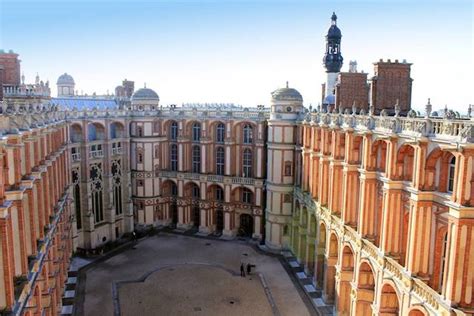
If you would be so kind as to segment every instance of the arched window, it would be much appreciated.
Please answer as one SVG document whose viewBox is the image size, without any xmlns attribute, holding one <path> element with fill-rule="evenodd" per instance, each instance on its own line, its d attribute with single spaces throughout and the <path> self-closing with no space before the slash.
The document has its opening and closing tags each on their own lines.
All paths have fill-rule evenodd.
<svg viewBox="0 0 474 316">
<path fill-rule="evenodd" d="M 242 203 L 251 204 L 253 200 L 253 194 L 249 189 L 245 188 L 242 191 Z"/>
<path fill-rule="evenodd" d="M 200 147 L 196 145 L 197 146 L 193 146 L 192 151 L 192 172 L 195 173 L 200 173 L 201 162 Z"/>
<path fill-rule="evenodd" d="M 217 147 L 216 150 L 216 174 L 219 175 L 224 175 L 225 157 L 224 148 L 222 147 Z"/>
<path fill-rule="evenodd" d="M 448 181 L 447 190 L 448 192 L 452 192 L 454 188 L 455 167 L 456 160 L 455 156 L 451 158 L 448 171 Z"/>
<path fill-rule="evenodd" d="M 252 144 L 253 142 L 253 129 L 251 125 L 249 124 L 245 124 L 243 128 L 243 143 L 246 144 Z"/>
<path fill-rule="evenodd" d="M 242 164 L 243 170 L 243 177 L 252 177 L 252 152 L 250 149 L 246 148 L 243 153 L 243 166 Z"/>
<path fill-rule="evenodd" d="M 176 122 L 172 122 L 170 126 L 170 140 L 174 140 L 173 141 L 177 140 L 178 134 L 178 123 Z"/>
<path fill-rule="evenodd" d="M 196 142 L 200 141 L 201 133 L 201 127 L 200 123 L 197 123 L 197 122 L 193 124 L 192 129 L 192 140 Z"/>
<path fill-rule="evenodd" d="M 215 199 L 218 201 L 223 201 L 224 199 L 224 192 L 222 188 L 220 187 L 216 187 L 215 194 Z"/>
<path fill-rule="evenodd" d="M 199 199 L 200 197 L 200 190 L 198 186 L 197 185 L 193 185 L 192 190 L 192 197 L 195 199 Z"/>
<path fill-rule="evenodd" d="M 171 171 L 177 171 L 178 169 L 178 148 L 176 144 L 172 144 L 170 147 L 170 167 Z"/>
<path fill-rule="evenodd" d="M 225 138 L 225 125 L 223 123 L 219 123 L 216 127 L 216 142 L 221 143 L 223 143 Z"/>
</svg>

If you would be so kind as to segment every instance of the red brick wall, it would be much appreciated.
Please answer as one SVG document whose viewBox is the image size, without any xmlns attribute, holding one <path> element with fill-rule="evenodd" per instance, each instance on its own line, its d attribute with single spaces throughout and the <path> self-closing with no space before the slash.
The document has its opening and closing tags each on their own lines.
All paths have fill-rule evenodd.
<svg viewBox="0 0 474 316">
<path fill-rule="evenodd" d="M 20 61 L 18 58 L 18 54 L 12 53 L 4 53 L 0 55 L 0 65 L 4 67 L 2 80 L 5 85 L 20 85 Z"/>
<path fill-rule="evenodd" d="M 367 81 L 367 73 L 341 72 L 338 77 L 338 81 L 336 85 L 336 95 L 335 93 L 336 101 L 336 107 L 337 109 L 341 108 L 343 112 L 348 108 L 352 114 L 352 106 L 354 102 L 359 111 L 363 108 L 366 114 L 368 110 L 369 96 L 368 94 L 369 92 Z"/>
<path fill-rule="evenodd" d="M 394 106 L 398 100 L 400 107 L 400 114 L 405 115 L 411 108 L 411 102 L 412 80 L 410 77 L 410 72 L 411 64 L 404 62 L 400 63 L 396 59 L 394 63 L 389 60 L 385 62 L 381 60 L 374 64 L 374 72 L 375 74 L 371 81 L 371 102 L 374 106 L 374 111 L 377 115 L 382 109 L 386 109 L 390 113 L 394 113 Z"/>
</svg>

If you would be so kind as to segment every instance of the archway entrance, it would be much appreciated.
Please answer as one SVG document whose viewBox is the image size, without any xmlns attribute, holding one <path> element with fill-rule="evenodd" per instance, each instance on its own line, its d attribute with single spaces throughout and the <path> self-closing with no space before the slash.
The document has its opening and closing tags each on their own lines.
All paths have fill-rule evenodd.
<svg viewBox="0 0 474 316">
<path fill-rule="evenodd" d="M 199 206 L 193 206 L 193 226 L 195 227 L 199 227 L 200 225 L 200 211 Z"/>
<path fill-rule="evenodd" d="M 375 279 L 372 268 L 370 266 L 367 262 L 363 262 L 359 268 L 357 284 L 357 298 L 355 307 L 356 307 L 355 315 L 359 316 L 372 315 L 372 306 L 374 299 L 375 295 L 374 291 L 375 287 Z"/>
<path fill-rule="evenodd" d="M 382 289 L 382 293 L 381 298 L 380 307 L 379 311 L 382 315 L 387 316 L 391 315 L 396 316 L 399 314 L 399 306 L 398 297 L 394 288 L 389 284 L 385 284 Z"/>
<path fill-rule="evenodd" d="M 351 293 L 352 287 L 351 283 L 353 279 L 354 271 L 354 256 L 353 252 L 349 246 L 345 246 L 342 251 L 341 268 L 339 288 L 339 292 L 337 298 L 337 307 L 338 315 L 345 316 L 350 315 L 351 305 Z"/>
<path fill-rule="evenodd" d="M 253 219 L 251 215 L 247 214 L 243 214 L 241 215 L 240 216 L 240 223 L 239 234 L 242 236 L 247 237 L 251 237 L 253 232 Z"/>
<path fill-rule="evenodd" d="M 220 208 L 219 207 L 216 211 L 216 230 L 219 234 L 220 233 L 223 231 L 224 227 L 224 214 L 222 209 Z"/>
<path fill-rule="evenodd" d="M 171 217 L 172 219 L 172 224 L 175 225 L 178 223 L 178 215 L 177 206 L 176 202 L 172 202 L 170 206 Z"/>
</svg>

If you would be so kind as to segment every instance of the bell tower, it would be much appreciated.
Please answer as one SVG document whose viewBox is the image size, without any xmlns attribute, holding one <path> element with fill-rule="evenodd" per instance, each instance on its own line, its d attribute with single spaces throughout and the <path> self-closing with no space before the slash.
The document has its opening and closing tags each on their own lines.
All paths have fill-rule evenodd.
<svg viewBox="0 0 474 316">
<path fill-rule="evenodd" d="M 335 103 L 334 91 L 337 79 L 338 74 L 342 68 L 343 62 L 343 58 L 341 52 L 341 41 L 342 35 L 340 30 L 337 25 L 337 17 L 334 11 L 331 20 L 331 25 L 326 36 L 326 51 L 323 60 L 324 65 L 326 69 L 327 77 L 323 99 L 323 106 L 334 105 Z"/>
</svg>

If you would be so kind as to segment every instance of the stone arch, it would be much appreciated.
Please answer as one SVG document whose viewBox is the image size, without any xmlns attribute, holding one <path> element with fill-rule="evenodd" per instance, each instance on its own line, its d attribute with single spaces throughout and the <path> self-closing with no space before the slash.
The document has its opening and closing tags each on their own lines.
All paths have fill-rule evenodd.
<svg viewBox="0 0 474 316">
<path fill-rule="evenodd" d="M 109 127 L 110 131 L 110 138 L 113 139 L 117 138 L 121 138 L 125 137 L 125 127 L 123 123 L 117 121 L 113 121 L 115 122 L 110 123 Z"/>
<path fill-rule="evenodd" d="M 369 156 L 369 160 L 367 164 L 367 170 L 373 170 L 378 171 L 384 173 L 386 172 L 387 150 L 387 141 L 380 139 L 373 141 L 370 151 Z"/>
<path fill-rule="evenodd" d="M 291 241 L 292 239 L 291 245 L 293 254 L 297 257 L 298 257 L 298 247 L 299 227 L 299 219 L 300 209 L 301 207 L 299 201 L 296 201 L 294 211 L 294 213 L 292 217 L 292 224 Z"/>
<path fill-rule="evenodd" d="M 225 136 L 226 126 L 226 125 L 224 121 L 219 120 L 215 120 L 215 121 L 210 122 L 209 127 L 208 136 L 216 142 L 217 142 L 217 127 L 221 124 L 225 125 L 224 126 L 224 134 Z"/>
<path fill-rule="evenodd" d="M 419 307 L 414 307 L 410 308 L 408 312 L 408 316 L 425 316 L 429 315 L 426 310 L 422 307 L 421 306 Z"/>
<path fill-rule="evenodd" d="M 171 225 L 175 226 L 178 222 L 178 210 L 176 197 L 178 196 L 177 180 L 173 179 L 166 179 L 161 185 L 161 195 L 166 199 L 162 208 L 164 213 L 163 219 L 168 220 Z"/>
<path fill-rule="evenodd" d="M 448 192 L 449 180 L 450 176 L 450 172 L 449 168 L 451 160 L 456 157 L 452 153 L 447 151 L 443 151 L 438 147 L 430 152 L 427 157 L 425 168 L 425 178 L 423 190 L 431 191 Z"/>
<path fill-rule="evenodd" d="M 104 140 L 105 138 L 105 126 L 102 124 L 98 122 L 89 122 L 87 126 L 87 135 L 88 141 Z"/>
<path fill-rule="evenodd" d="M 253 139 L 255 140 L 255 133 L 257 128 L 257 124 L 254 122 L 245 120 L 237 124 L 235 124 L 232 130 L 232 133 L 238 143 L 243 144 L 243 132 L 244 126 L 249 125 L 252 127 L 253 135 Z M 253 144 L 254 142 L 254 141 L 252 142 Z"/>
<path fill-rule="evenodd" d="M 360 264 L 358 269 L 357 278 L 357 297 L 355 305 L 355 311 L 354 315 L 358 315 L 363 316 L 368 315 L 372 315 L 372 305 L 374 301 L 375 295 L 375 275 L 372 268 L 370 263 L 366 260 L 363 260 Z"/>
<path fill-rule="evenodd" d="M 351 284 L 354 277 L 354 267 L 355 257 L 354 252 L 349 244 L 344 244 L 341 253 L 340 267 L 341 266 L 339 286 L 337 295 L 336 308 L 338 315 L 345 316 L 350 315 L 351 307 L 351 294 L 352 286 Z"/>
<path fill-rule="evenodd" d="M 307 257 L 307 236 L 306 234 L 302 234 L 300 233 L 298 236 L 298 258 L 299 262 L 304 263 L 302 264 L 306 263 Z M 301 210 L 299 221 L 299 226 L 301 227 L 300 232 L 304 232 L 306 231 L 307 227 L 308 211 L 306 206 L 303 206 Z"/>
<path fill-rule="evenodd" d="M 324 287 L 323 300 L 324 298 L 325 302 L 330 304 L 334 302 L 335 298 L 336 290 L 335 292 L 336 284 L 336 265 L 338 261 L 338 251 L 339 245 L 338 238 L 335 232 L 332 232 L 329 239 L 326 260 Z"/>
<path fill-rule="evenodd" d="M 69 127 L 70 131 L 70 139 L 72 143 L 82 142 L 84 139 L 83 134 L 83 130 L 81 124 L 77 123 L 74 123 Z"/>
<path fill-rule="evenodd" d="M 309 213 L 309 221 L 307 229 L 307 237 L 308 251 L 306 265 L 308 274 L 312 276 L 314 276 L 315 272 L 314 267 L 315 269 L 316 255 L 315 251 L 316 246 L 315 244 L 317 229 L 317 222 L 315 214 Z"/>
<path fill-rule="evenodd" d="M 244 192 L 247 191 L 251 193 L 251 200 L 253 204 L 253 202 L 255 197 L 255 193 L 252 187 L 246 186 L 240 186 L 235 188 L 234 188 L 231 193 L 231 194 L 233 201 L 237 202 L 242 203 L 242 202 L 244 198 Z"/>
<path fill-rule="evenodd" d="M 221 184 L 217 183 L 213 183 L 207 186 L 207 199 L 212 200 L 224 200 L 224 196 L 222 199 L 219 199 L 218 194 L 215 192 L 219 189 L 223 191 L 222 192 L 223 194 L 225 189 L 224 186 Z"/>
<path fill-rule="evenodd" d="M 324 286 L 325 265 L 326 243 L 327 228 L 325 223 L 322 221 L 320 221 L 319 229 L 317 235 L 316 256 L 315 279 L 316 284 L 321 288 L 325 287 Z"/>
<path fill-rule="evenodd" d="M 394 316 L 399 315 L 400 306 L 398 294 L 394 285 L 392 281 L 386 281 L 382 286 L 379 307 L 379 314 L 386 316 L 392 315 Z"/>
<path fill-rule="evenodd" d="M 414 161 L 415 148 L 411 145 L 407 144 L 402 144 L 397 152 L 395 174 L 395 179 L 406 181 L 413 181 Z"/>
</svg>

